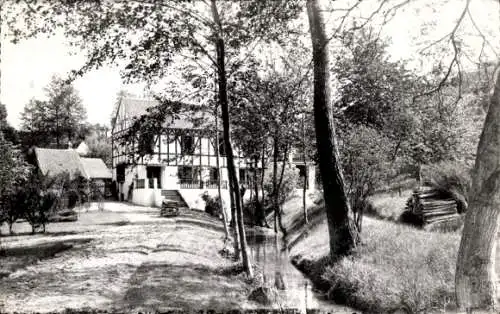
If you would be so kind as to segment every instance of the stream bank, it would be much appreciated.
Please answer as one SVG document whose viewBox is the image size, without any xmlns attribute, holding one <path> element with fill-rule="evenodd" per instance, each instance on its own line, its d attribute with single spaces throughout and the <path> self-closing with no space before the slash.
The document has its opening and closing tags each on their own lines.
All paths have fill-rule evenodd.
<svg viewBox="0 0 500 314">
<path fill-rule="evenodd" d="M 298 310 L 302 313 L 313 313 L 318 311 L 332 313 L 357 313 L 353 309 L 340 305 L 336 304 L 329 300 L 315 288 L 313 283 L 300 271 L 292 265 L 287 245 L 278 235 L 267 233 L 251 233 L 247 238 L 249 249 L 252 259 L 258 268 L 257 276 L 260 276 L 267 293 L 271 293 L 274 304 L 270 307 L 277 308 Z"/>
</svg>

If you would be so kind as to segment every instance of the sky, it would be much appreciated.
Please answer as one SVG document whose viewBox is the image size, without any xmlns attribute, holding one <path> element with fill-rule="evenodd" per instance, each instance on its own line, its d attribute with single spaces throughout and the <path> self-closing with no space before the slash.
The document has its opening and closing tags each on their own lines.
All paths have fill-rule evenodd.
<svg viewBox="0 0 500 314">
<path fill-rule="evenodd" d="M 41 99 L 45 97 L 44 87 L 48 84 L 53 74 L 63 75 L 76 68 L 84 62 L 84 55 L 70 55 L 70 50 L 62 36 L 49 38 L 38 38 L 24 41 L 15 45 L 3 39 L 2 44 L 1 83 L 1 92 L 0 101 L 7 105 L 8 119 L 9 123 L 17 129 L 20 125 L 20 115 L 26 103 L 32 98 Z M 116 96 L 120 89 L 125 89 L 136 93 L 142 91 L 141 86 L 123 86 L 118 69 L 109 67 L 104 67 L 100 69 L 92 71 L 75 81 L 74 85 L 80 96 L 87 111 L 88 119 L 90 123 L 110 124 L 111 113 L 116 100 Z"/>
<path fill-rule="evenodd" d="M 44 88 L 49 82 L 52 75 L 56 74 L 63 75 L 73 69 L 77 69 L 84 61 L 84 54 L 70 55 L 70 49 L 65 43 L 64 36 L 57 36 L 52 38 L 39 38 L 27 40 L 15 45 L 9 42 L 8 38 L 2 37 L 1 75 L 1 88 L 0 101 L 7 106 L 9 123 L 16 128 L 20 128 L 20 115 L 25 104 L 32 98 L 44 99 Z M 117 68 L 105 67 L 88 73 L 75 81 L 74 85 L 82 99 L 87 112 L 89 122 L 109 125 L 111 116 L 117 93 L 122 89 L 135 94 L 142 94 L 144 85 L 123 85 Z M 388 51 L 396 58 L 411 58 L 415 51 L 415 47 L 411 44 L 420 35 L 415 31 L 421 28 L 424 18 L 432 14 L 439 14 L 440 27 L 436 34 L 449 32 L 453 22 L 459 15 L 465 1 L 461 0 L 451 0 L 448 7 L 439 7 L 437 12 L 426 7 L 416 11 L 412 10 L 398 14 L 384 30 L 384 35 L 391 38 L 392 43 Z M 498 22 L 498 7 L 485 6 L 482 4 L 494 2 L 489 0 L 471 1 L 476 4 L 470 9 L 474 16 L 479 16 L 478 23 L 491 24 L 491 16 Z M 492 7 L 497 9 L 492 13 Z"/>
</svg>

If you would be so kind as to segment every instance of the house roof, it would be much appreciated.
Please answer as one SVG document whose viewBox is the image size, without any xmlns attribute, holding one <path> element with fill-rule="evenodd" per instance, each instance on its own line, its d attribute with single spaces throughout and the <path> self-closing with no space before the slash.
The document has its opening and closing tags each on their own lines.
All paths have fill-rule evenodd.
<svg viewBox="0 0 500 314">
<path fill-rule="evenodd" d="M 174 120 L 173 117 L 168 117 L 165 122 L 163 126 L 167 128 L 178 129 L 204 129 L 208 127 L 214 127 L 214 119 L 213 115 L 203 112 L 195 112 L 191 113 L 184 113 L 180 114 Z M 219 120 L 219 127 L 221 124 Z"/>
<path fill-rule="evenodd" d="M 104 179 L 111 179 L 112 175 L 110 170 L 105 164 L 102 159 L 98 158 L 80 158 L 82 164 L 85 171 L 89 178 Z"/>
<path fill-rule="evenodd" d="M 128 118 L 139 117 L 147 113 L 147 109 L 155 106 L 159 103 L 155 100 L 151 99 L 143 99 L 127 97 L 123 97 L 120 104 L 123 115 Z"/>
<path fill-rule="evenodd" d="M 57 149 L 35 148 L 34 150 L 38 166 L 41 171 L 44 175 L 50 174 L 51 175 L 56 175 L 68 172 L 72 177 L 78 173 L 85 177 L 88 177 L 82 164 L 79 156 L 77 152 L 71 149 Z"/>
<path fill-rule="evenodd" d="M 105 179 L 112 178 L 111 172 L 100 158 L 81 158 L 78 153 L 78 152 L 72 149 L 58 149 L 36 148 L 34 150 L 39 169 L 45 175 L 56 175 L 68 172 L 72 177 L 79 174 L 88 179 Z"/>
<path fill-rule="evenodd" d="M 174 120 L 172 116 L 167 118 L 164 124 L 164 128 L 179 129 L 204 129 L 208 127 L 212 127 L 214 124 L 214 119 L 213 115 L 205 112 L 197 111 L 193 110 L 192 112 L 186 112 L 180 113 Z M 147 113 L 147 109 L 158 105 L 157 101 L 153 99 L 143 99 L 128 97 L 122 97 L 120 105 L 120 110 L 122 118 L 129 119 L 127 118 L 139 117 Z"/>
</svg>

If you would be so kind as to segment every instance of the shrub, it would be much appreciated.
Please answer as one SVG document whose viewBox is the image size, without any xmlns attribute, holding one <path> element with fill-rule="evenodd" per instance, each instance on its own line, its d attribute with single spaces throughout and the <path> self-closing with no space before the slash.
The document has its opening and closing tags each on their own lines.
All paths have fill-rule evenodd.
<svg viewBox="0 0 500 314">
<path fill-rule="evenodd" d="M 51 215 L 56 212 L 59 204 L 60 196 L 55 187 L 56 179 L 51 179 L 46 176 L 41 175 L 38 171 L 33 171 L 26 185 L 18 188 L 15 194 L 15 206 L 21 209 L 22 215 L 32 227 L 32 233 L 35 233 L 37 229 L 42 228 L 42 232 L 45 232 L 45 228 Z"/>
<path fill-rule="evenodd" d="M 429 185 L 444 194 L 445 196 L 450 197 L 456 200 L 459 213 L 463 212 L 467 209 L 469 200 L 468 197 L 471 185 L 471 178 L 470 169 L 464 163 L 448 161 L 445 161 L 423 167 L 422 170 L 422 176 L 425 184 Z"/>
<path fill-rule="evenodd" d="M 67 201 L 67 208 L 69 209 L 73 209 L 77 206 L 80 201 L 80 196 L 77 190 L 72 189 L 68 191 L 67 191 L 66 195 Z"/>
<path fill-rule="evenodd" d="M 341 158 L 346 184 L 346 192 L 349 198 L 350 204 L 359 230 L 361 230 L 361 218 L 368 205 L 368 197 L 374 194 L 376 188 L 381 186 L 386 182 L 390 172 L 389 162 L 390 148 L 388 145 L 389 139 L 376 130 L 365 126 L 356 126 L 344 133 L 342 137 Z"/>
<path fill-rule="evenodd" d="M 212 216 L 219 217 L 223 216 L 222 215 L 222 210 L 220 207 L 219 197 L 218 196 L 214 197 L 211 196 L 206 192 L 202 194 L 202 200 L 205 201 L 205 212 Z"/>
<path fill-rule="evenodd" d="M 15 192 L 17 188 L 25 185 L 32 168 L 27 162 L 19 157 L 19 154 L 11 143 L 5 140 L 0 131 L 0 225 L 4 222 L 8 223 L 10 233 L 12 233 L 12 225 L 21 215 L 20 208 L 15 206 Z"/>
</svg>

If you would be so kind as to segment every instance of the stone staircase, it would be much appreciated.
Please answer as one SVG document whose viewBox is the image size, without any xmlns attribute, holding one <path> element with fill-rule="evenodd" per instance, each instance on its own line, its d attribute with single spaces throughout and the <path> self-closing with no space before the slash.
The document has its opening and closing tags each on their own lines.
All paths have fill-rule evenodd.
<svg viewBox="0 0 500 314">
<path fill-rule="evenodd" d="M 161 194 L 162 196 L 166 200 L 177 202 L 179 205 L 180 203 L 179 209 L 189 209 L 189 207 L 186 202 L 183 198 L 181 194 L 176 190 L 162 190 Z"/>
</svg>

